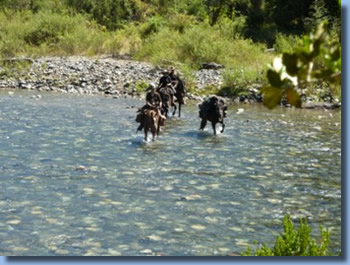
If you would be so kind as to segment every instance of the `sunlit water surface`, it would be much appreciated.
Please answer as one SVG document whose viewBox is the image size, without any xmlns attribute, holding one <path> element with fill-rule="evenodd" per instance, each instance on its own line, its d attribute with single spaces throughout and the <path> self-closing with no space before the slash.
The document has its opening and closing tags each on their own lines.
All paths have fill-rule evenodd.
<svg viewBox="0 0 350 265">
<path fill-rule="evenodd" d="M 226 131 L 214 137 L 209 123 L 204 132 L 200 132 L 197 106 L 189 104 L 183 108 L 183 117 L 169 119 L 160 136 L 155 142 L 143 142 L 143 133 L 136 133 L 135 109 L 142 106 L 143 101 L 132 99 L 115 99 L 96 96 L 76 96 L 51 93 L 41 94 L 41 98 L 32 98 L 33 93 L 24 93 L 17 91 L 11 96 L 4 90 L 0 95 L 0 255 L 228 255 L 240 253 L 255 241 L 273 246 L 276 235 L 282 231 L 281 220 L 288 212 L 297 223 L 298 217 L 307 217 L 313 229 L 313 236 L 319 237 L 319 225 L 331 229 L 331 251 L 338 252 L 341 246 L 341 140 L 340 111 L 278 109 L 270 111 L 258 105 L 233 105 L 229 107 Z M 237 108 L 244 108 L 244 113 L 237 114 Z"/>
</svg>

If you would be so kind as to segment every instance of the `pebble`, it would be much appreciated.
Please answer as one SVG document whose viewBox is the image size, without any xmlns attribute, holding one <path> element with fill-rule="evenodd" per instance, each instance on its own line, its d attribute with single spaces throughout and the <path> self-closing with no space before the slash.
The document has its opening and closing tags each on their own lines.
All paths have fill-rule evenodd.
<svg viewBox="0 0 350 265">
<path fill-rule="evenodd" d="M 121 256 L 121 252 L 118 251 L 110 248 L 107 250 L 109 255 L 114 256 Z"/>
<path fill-rule="evenodd" d="M 140 253 L 143 254 L 150 254 L 154 252 L 150 249 L 143 249 L 145 250 L 141 250 Z"/>
<path fill-rule="evenodd" d="M 155 241 L 160 241 L 162 238 L 160 236 L 156 235 L 151 235 L 146 237 L 149 239 Z"/>
<path fill-rule="evenodd" d="M 215 211 L 219 211 L 217 209 L 213 208 L 208 208 L 207 207 L 206 212 L 210 214 L 217 212 Z"/>
<path fill-rule="evenodd" d="M 204 230 L 207 228 L 205 226 L 198 224 L 194 225 L 193 225 L 190 227 L 196 230 Z"/>
<path fill-rule="evenodd" d="M 86 167 L 82 165 L 80 165 L 76 167 L 75 170 L 78 171 L 85 171 L 86 169 Z"/>
<path fill-rule="evenodd" d="M 22 252 L 29 251 L 29 248 L 21 246 L 15 246 L 17 247 L 14 247 L 13 246 L 12 251 L 17 252 Z"/>
<path fill-rule="evenodd" d="M 17 225 L 21 223 L 21 221 L 16 219 L 17 220 L 11 220 L 7 221 L 7 224 L 13 225 Z"/>
</svg>

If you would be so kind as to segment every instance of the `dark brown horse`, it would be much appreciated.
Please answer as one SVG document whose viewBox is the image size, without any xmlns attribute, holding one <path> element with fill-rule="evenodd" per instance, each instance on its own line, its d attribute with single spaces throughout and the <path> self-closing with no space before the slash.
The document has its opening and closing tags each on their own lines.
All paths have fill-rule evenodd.
<svg viewBox="0 0 350 265">
<path fill-rule="evenodd" d="M 172 91 L 171 85 L 169 84 L 165 87 L 163 87 L 158 90 L 158 92 L 160 95 L 162 102 L 162 106 L 161 111 L 164 116 L 165 114 L 165 117 L 168 117 L 168 114 L 171 108 L 173 107 L 174 110 L 173 111 L 172 115 L 174 115 L 176 111 L 176 105 L 174 102 L 174 94 Z"/>
<path fill-rule="evenodd" d="M 184 81 L 179 78 L 177 84 L 175 88 L 175 95 L 176 101 L 177 101 L 179 106 L 178 107 L 178 117 L 181 117 L 181 104 L 182 106 L 185 102 L 184 101 L 185 93 L 186 95 L 185 85 Z M 175 114 L 176 108 L 174 109 L 173 115 Z"/>
</svg>

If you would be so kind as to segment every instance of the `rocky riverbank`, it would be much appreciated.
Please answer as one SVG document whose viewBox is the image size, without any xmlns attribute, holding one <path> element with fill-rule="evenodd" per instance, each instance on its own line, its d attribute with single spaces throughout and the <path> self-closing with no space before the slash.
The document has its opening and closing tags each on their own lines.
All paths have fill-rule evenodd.
<svg viewBox="0 0 350 265">
<path fill-rule="evenodd" d="M 17 74 L 3 75 L 0 78 L 0 88 L 13 88 L 42 91 L 52 91 L 64 93 L 87 94 L 99 94 L 110 95 L 115 97 L 124 96 L 141 96 L 144 94 L 142 90 L 150 83 L 157 84 L 162 74 L 162 68 L 158 66 L 154 66 L 150 63 L 116 59 L 109 57 L 90 58 L 86 57 L 77 57 L 46 57 L 30 60 L 31 65 Z M 196 72 L 197 83 L 195 88 L 200 89 L 209 84 L 218 85 L 222 84 L 222 79 L 220 70 L 203 70 Z M 188 96 L 192 99 L 201 99 L 201 97 L 190 94 Z"/>
<path fill-rule="evenodd" d="M 109 95 L 114 97 L 129 96 L 144 96 L 144 90 L 148 83 L 152 83 L 157 84 L 163 69 L 146 62 L 141 62 L 130 60 L 127 58 L 120 59 L 107 56 L 95 58 L 75 56 L 68 57 L 45 57 L 34 59 L 15 59 L 12 63 L 26 61 L 28 66 L 4 75 L 6 69 L 0 67 L 0 88 L 12 88 L 43 91 L 51 91 L 64 93 Z M 200 101 L 204 98 L 200 95 L 202 89 L 210 85 L 219 87 L 223 84 L 222 71 L 222 67 L 214 69 L 202 69 L 194 73 L 195 81 L 195 89 L 199 95 L 188 93 L 187 98 Z M 233 101 L 246 103 L 262 101 L 259 84 L 253 84 L 248 90 L 250 94 L 240 96 Z M 325 103 L 324 105 L 328 108 L 340 107 L 340 103 L 333 104 Z M 312 108 L 313 105 L 308 98 L 306 101 L 308 108 Z M 314 106 L 322 107 L 323 103 L 319 103 Z"/>
</svg>

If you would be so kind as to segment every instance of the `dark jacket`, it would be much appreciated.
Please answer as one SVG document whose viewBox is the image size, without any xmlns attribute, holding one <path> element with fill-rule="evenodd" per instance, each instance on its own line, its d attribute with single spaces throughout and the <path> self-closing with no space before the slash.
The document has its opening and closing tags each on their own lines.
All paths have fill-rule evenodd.
<svg viewBox="0 0 350 265">
<path fill-rule="evenodd" d="M 171 77 L 168 75 L 163 75 L 160 79 L 159 81 L 158 88 L 159 89 L 163 87 L 164 87 L 168 86 L 166 85 L 172 82 Z"/>
</svg>

